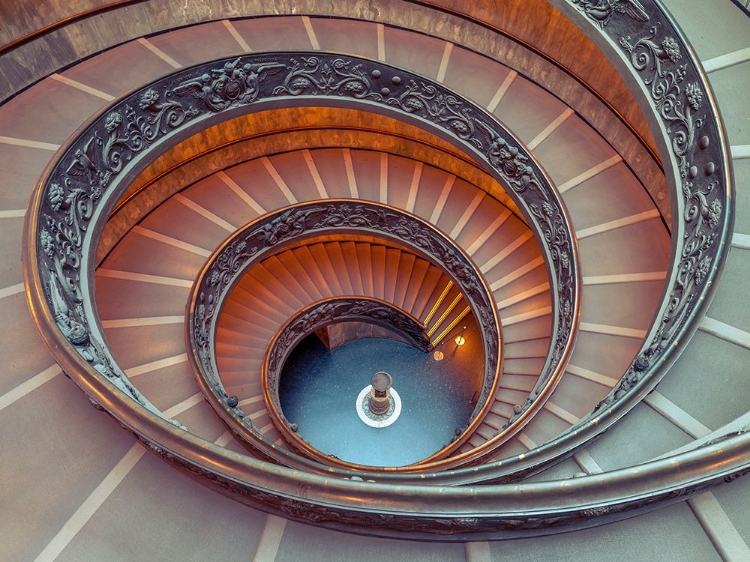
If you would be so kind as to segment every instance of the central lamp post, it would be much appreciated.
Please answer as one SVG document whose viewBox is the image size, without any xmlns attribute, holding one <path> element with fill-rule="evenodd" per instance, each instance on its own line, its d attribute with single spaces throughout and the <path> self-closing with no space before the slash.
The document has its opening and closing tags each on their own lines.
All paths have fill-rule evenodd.
<svg viewBox="0 0 750 562">
<path fill-rule="evenodd" d="M 384 428 L 394 423 L 401 413 L 401 399 L 397 391 L 392 388 L 393 382 L 392 376 L 384 371 L 378 371 L 371 377 L 371 384 L 365 387 L 359 394 L 356 401 L 356 410 L 360 420 L 371 427 Z"/>
<path fill-rule="evenodd" d="M 384 371 L 379 371 L 372 376 L 371 383 L 371 387 L 369 403 L 369 407 L 371 412 L 376 415 L 382 415 L 386 413 L 390 406 L 390 390 L 393 383 L 393 379 L 391 375 Z"/>
</svg>

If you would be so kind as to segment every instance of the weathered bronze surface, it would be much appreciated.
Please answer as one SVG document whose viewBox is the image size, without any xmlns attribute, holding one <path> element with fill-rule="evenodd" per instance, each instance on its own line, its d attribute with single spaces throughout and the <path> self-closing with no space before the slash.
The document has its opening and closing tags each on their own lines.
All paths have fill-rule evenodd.
<svg viewBox="0 0 750 562">
<path fill-rule="evenodd" d="M 490 290 L 469 258 L 447 237 L 419 218 L 385 205 L 366 201 L 329 199 L 296 205 L 270 213 L 238 230 L 210 257 L 195 284 L 191 295 L 187 326 L 192 350 L 191 360 L 202 387 L 216 397 L 210 402 L 220 415 L 266 455 L 277 455 L 282 463 L 282 456 L 254 431 L 247 430 L 241 409 L 229 406 L 214 352 L 215 336 L 223 304 L 236 284 L 255 263 L 305 239 L 333 233 L 360 233 L 401 243 L 444 270 L 461 291 L 479 324 L 485 360 L 482 384 L 476 406 L 468 422 L 467 438 L 474 426 L 480 423 L 494 399 L 500 372 L 500 323 Z M 296 342 L 337 317 L 354 318 L 388 314 L 392 323 L 427 352 L 430 343 L 424 340 L 423 327 L 410 320 L 405 313 L 393 314 L 393 307 L 385 307 L 374 300 L 334 301 L 304 312 L 280 331 L 272 343 L 261 380 L 269 409 L 284 426 L 278 394 L 279 376 L 284 359 Z M 444 449 L 446 454 L 459 446 L 461 441 L 457 440 Z M 346 465 L 331 459 L 330 464 Z"/>
<path fill-rule="evenodd" d="M 198 105 L 181 104 L 177 88 L 215 110 L 256 98 L 261 78 L 279 59 L 246 63 L 241 59 L 217 70 L 218 75 L 179 77 L 173 93 L 144 91 L 123 101 L 68 146 L 57 165 L 50 170 L 27 215 L 29 240 L 25 260 L 31 308 L 45 338 L 65 370 L 99 403 L 166 459 L 193 472 L 244 502 L 296 519 L 343 529 L 356 526 L 358 531 L 387 536 L 469 539 L 543 534 L 615 520 L 672 501 L 747 472 L 750 438 L 745 430 L 686 453 L 623 470 L 568 481 L 484 487 L 480 493 L 470 487 L 393 486 L 335 479 L 290 470 L 230 454 L 185 432 L 138 405 L 139 395 L 123 376 L 103 346 L 96 318 L 87 295 L 93 241 L 100 230 L 100 202 L 118 194 L 107 192 L 135 154 L 164 138 L 175 126 L 200 122 Z M 732 188 L 727 146 L 708 84 L 679 34 L 655 2 L 640 0 L 645 14 L 595 11 L 594 2 L 571 0 L 568 4 L 591 23 L 586 33 L 621 50 L 631 65 L 632 75 L 650 96 L 653 112 L 668 131 L 661 141 L 673 149 L 667 165 L 677 176 L 673 233 L 678 261 L 669 277 L 669 292 L 643 349 L 620 384 L 595 414 L 544 449 L 496 467 L 480 467 L 472 478 L 488 481 L 512 474 L 516 479 L 568 453 L 612 424 L 652 388 L 677 355 L 675 344 L 690 336 L 708 303 L 725 255 L 732 224 Z M 462 119 L 424 114 L 434 92 L 416 87 L 400 89 L 393 106 L 413 110 L 459 138 L 468 122 L 490 164 L 498 169 L 519 163 L 505 155 L 517 147 L 492 129 L 493 123 Z M 286 67 L 288 80 L 276 84 L 280 97 L 301 99 L 315 87 L 318 92 L 348 90 L 349 100 L 376 93 L 360 78 L 350 75 L 331 84 L 317 66 L 302 62 Z M 240 86 L 232 77 L 250 64 Z M 527 192 L 529 186 L 509 181 L 516 191 Z M 563 235 L 568 226 L 546 232 Z M 126 400 L 112 385 L 135 398 Z M 467 477 L 467 472 L 456 471 L 456 478 Z M 322 60 L 317 53 L 304 58 Z M 536 213 L 548 214 L 540 205 Z"/>
</svg>

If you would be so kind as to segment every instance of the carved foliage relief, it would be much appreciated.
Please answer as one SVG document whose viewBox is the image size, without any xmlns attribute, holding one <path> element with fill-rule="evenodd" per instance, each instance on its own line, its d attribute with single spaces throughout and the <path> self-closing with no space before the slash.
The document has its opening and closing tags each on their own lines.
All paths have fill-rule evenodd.
<svg viewBox="0 0 750 562">
<path fill-rule="evenodd" d="M 221 398 L 225 394 L 216 368 L 213 347 L 214 334 L 221 304 L 241 275 L 255 263 L 273 253 L 279 245 L 298 239 L 325 233 L 358 231 L 371 233 L 377 236 L 388 236 L 417 250 L 446 271 L 461 290 L 475 315 L 484 341 L 485 361 L 484 381 L 478 404 L 478 410 L 490 396 L 494 384 L 500 353 L 500 335 L 494 302 L 473 265 L 455 246 L 449 239 L 417 218 L 376 203 L 341 200 L 331 200 L 325 203 L 317 202 L 302 204 L 267 215 L 237 232 L 210 261 L 204 275 L 199 281 L 191 322 L 192 346 L 199 358 L 202 374 Z M 413 329 L 403 326 L 406 333 L 412 333 Z"/>
<path fill-rule="evenodd" d="M 684 40 L 654 2 L 634 0 L 568 0 L 580 11 L 597 24 L 599 29 L 623 54 L 646 91 L 653 111 L 661 121 L 668 137 L 670 155 L 679 174 L 678 187 L 683 209 L 680 228 L 673 231 L 679 233 L 676 276 L 655 332 L 613 391 L 600 403 L 597 409 L 611 405 L 624 396 L 641 381 L 653 374 L 652 366 L 682 338 L 688 323 L 694 316 L 723 260 L 722 241 L 731 222 L 729 211 L 729 178 L 725 177 L 719 125 L 708 98 L 701 72 L 690 56 Z"/>
<path fill-rule="evenodd" d="M 109 208 L 125 187 L 118 184 L 123 169 L 147 153 L 150 147 L 198 120 L 230 110 L 237 111 L 263 100 L 286 99 L 291 103 L 308 103 L 304 100 L 327 97 L 369 102 L 368 109 L 397 111 L 438 128 L 446 136 L 479 154 L 511 189 L 530 221 L 536 223 L 555 283 L 558 317 L 553 355 L 546 370 L 553 371 L 571 335 L 571 312 L 576 308 L 574 246 L 569 230 L 559 227 L 567 223 L 563 209 L 541 170 L 515 139 L 486 113 L 437 84 L 380 63 L 319 53 L 293 53 L 243 57 L 207 64 L 169 76 L 113 105 L 68 147 L 44 183 L 38 222 L 37 253 L 40 260 L 40 271 L 48 302 L 62 334 L 88 363 L 138 400 L 144 402 L 108 353 L 95 321 L 84 312 L 83 280 L 89 273 L 82 271 L 84 240 L 93 229 L 91 222 L 101 204 Z M 268 237 L 278 236 L 298 226 L 290 216 L 285 224 L 276 225 Z"/>
</svg>

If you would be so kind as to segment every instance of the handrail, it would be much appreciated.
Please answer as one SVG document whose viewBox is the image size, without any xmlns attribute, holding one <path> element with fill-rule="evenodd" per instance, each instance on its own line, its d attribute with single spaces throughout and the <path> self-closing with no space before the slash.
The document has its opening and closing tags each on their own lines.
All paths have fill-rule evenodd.
<svg viewBox="0 0 750 562">
<path fill-rule="evenodd" d="M 696 56 L 673 20 L 657 0 L 652 0 L 631 11 L 618 11 L 612 4 L 599 11 L 595 0 L 554 0 L 558 5 L 605 39 L 625 70 L 633 74 L 647 105 L 651 108 L 664 130 L 665 160 L 671 164 L 675 173 L 676 192 L 673 196 L 672 263 L 662 303 L 643 345 L 618 383 L 596 408 L 565 433 L 529 453 L 504 460 L 506 468 L 485 481 L 518 480 L 564 458 L 603 432 L 623 416 L 657 385 L 684 348 L 684 344 L 694 333 L 715 292 L 721 267 L 727 256 L 734 220 L 734 189 L 729 148 L 713 92 Z"/>
<path fill-rule="evenodd" d="M 452 15 L 497 34 L 507 37 L 555 68 L 569 75 L 574 82 L 581 85 L 599 102 L 606 106 L 615 118 L 626 127 L 636 140 L 657 164 L 661 164 L 659 156 L 638 130 L 629 123 L 612 103 L 583 77 L 543 51 L 530 44 L 528 38 L 491 24 L 467 10 L 458 9 L 440 2 L 425 0 L 404 0 L 417 6 L 425 6 L 440 13 Z M 4 55 L 26 43 L 42 39 L 48 34 L 63 28 L 68 25 L 83 21 L 116 9 L 126 9 L 130 6 L 145 2 L 145 0 L 115 0 L 104 6 L 100 6 L 73 15 L 54 22 L 0 47 L 0 55 Z M 204 18 L 199 21 L 175 18 L 166 24 L 169 29 L 205 23 Z M 282 15 L 282 12 L 269 10 L 260 14 L 240 12 L 228 19 L 240 19 L 244 17 Z M 328 17 L 323 13 L 312 9 L 308 15 L 312 17 Z M 146 31 L 147 36 L 167 30 L 154 27 Z M 398 23 L 386 18 L 381 21 L 388 26 L 398 27 Z M 86 52 L 82 45 L 78 45 L 77 52 L 90 56 L 96 52 Z M 53 67 L 48 72 L 61 70 Z M 36 76 L 33 82 L 43 77 Z M 350 15 L 351 19 L 358 19 Z M 450 40 L 446 35 L 445 40 Z"/>
<path fill-rule="evenodd" d="M 148 0 L 113 0 L 107 4 L 94 7 L 84 11 L 73 14 L 53 22 L 4 44 L 0 44 L 0 56 L 14 49 L 73 23 L 99 15 L 106 12 L 122 8 L 147 1 Z"/>
<path fill-rule="evenodd" d="M 393 536 L 414 536 L 427 533 L 451 533 L 450 538 L 500 536 L 504 534 L 535 534 L 591 524 L 593 517 L 603 522 L 653 507 L 747 472 L 750 437 L 746 431 L 673 457 L 613 472 L 562 482 L 483 487 L 480 494 L 476 488 L 393 487 L 362 482 L 340 481 L 273 466 L 231 454 L 177 429 L 116 392 L 106 378 L 111 373 L 96 346 L 89 345 L 94 328 L 81 325 L 90 303 L 78 301 L 81 280 L 74 273 L 91 275 L 80 249 L 94 228 L 82 235 L 75 217 L 89 218 L 97 211 L 89 206 L 92 190 L 75 197 L 69 183 L 56 190 L 37 192 L 27 217 L 29 243 L 25 249 L 25 270 L 32 310 L 49 345 L 63 351 L 55 354 L 67 372 L 114 415 L 167 458 L 197 472 L 246 502 L 301 520 L 338 527 L 359 524 L 358 531 Z M 706 310 L 726 253 L 732 224 L 732 185 L 728 149 L 712 93 L 695 57 L 678 64 L 689 48 L 657 3 L 642 0 L 651 29 L 644 32 L 643 18 L 606 9 L 593 12 L 594 1 L 569 0 L 592 21 L 591 33 L 602 31 L 611 45 L 620 44 L 631 55 L 633 74 L 648 89 L 660 123 L 672 126 L 663 138 L 672 148 L 669 163 L 680 172 L 676 197 L 680 212 L 674 214 L 677 263 L 670 274 L 667 299 L 642 351 L 599 412 L 558 441 L 530 453 L 533 463 L 509 462 L 516 478 L 551 461 L 553 448 L 558 456 L 602 431 L 631 408 L 649 390 L 677 356 L 676 347 L 696 329 L 698 317 Z M 72 223 L 54 222 L 63 228 L 45 236 L 37 224 L 43 211 L 53 218 L 63 205 L 77 207 Z M 91 185 L 106 184 L 110 177 L 100 161 L 91 166 L 68 151 L 65 166 L 81 166 Z M 70 307 L 55 321 L 46 283 L 54 275 L 60 283 L 62 299 L 84 308 Z M 116 116 L 97 132 L 119 128 Z M 695 121 L 700 109 L 707 110 L 707 118 Z M 502 147 L 490 133 L 487 140 L 497 148 Z M 59 242 L 67 251 L 56 255 Z M 212 91 L 202 91 L 212 101 Z"/>
<path fill-rule="evenodd" d="M 237 230 L 210 256 L 194 283 L 190 294 L 187 314 L 188 348 L 193 351 L 188 356 L 202 388 L 213 395 L 209 402 L 220 417 L 237 429 L 251 445 L 259 448 L 264 455 L 281 457 L 283 452 L 269 449 L 268 443 L 252 430 L 248 430 L 243 412 L 226 394 L 217 363 L 214 343 L 222 308 L 236 284 L 258 262 L 283 250 L 289 245 L 317 236 L 342 233 L 355 234 L 360 233 L 400 243 L 443 270 L 460 290 L 470 307 L 479 325 L 484 355 L 484 369 L 478 402 L 469 419 L 462 439 L 457 439 L 440 450 L 439 455 L 446 455 L 457 448 L 481 422 L 494 399 L 501 372 L 500 339 L 500 322 L 490 289 L 468 256 L 449 238 L 418 217 L 384 204 L 360 200 L 327 199 L 293 205 L 266 214 Z M 270 410 L 281 410 L 272 380 L 263 380 L 272 384 L 271 388 L 264 388 Z M 354 464 L 332 458 L 329 464 L 351 469 Z"/>
<path fill-rule="evenodd" d="M 547 177 L 522 144 L 482 109 L 459 97 L 441 85 L 384 64 L 362 59 L 316 52 L 251 55 L 207 64 L 179 71 L 121 99 L 105 111 L 64 148 L 58 161 L 49 166 L 29 214 L 32 255 L 43 264 L 41 277 L 33 281 L 47 287 L 59 285 L 61 300 L 58 338 L 71 344 L 76 352 L 87 358 L 94 371 L 126 389 L 133 396 L 144 401 L 106 348 L 92 300 L 84 298 L 90 287 L 91 248 L 95 247 L 101 221 L 125 188 L 122 182 L 135 175 L 153 149 L 174 141 L 196 129 L 250 110 L 284 105 L 327 104 L 357 107 L 393 115 L 431 129 L 484 165 L 489 173 L 505 185 L 534 229 L 550 271 L 555 322 L 551 349 L 539 380 L 553 385 L 562 373 L 576 333 L 572 320 L 578 315 L 580 278 L 570 219 Z M 86 333 L 82 341 L 67 338 L 68 325 Z M 68 344 L 50 343 L 56 353 L 69 353 Z M 32 302 L 32 307 L 50 308 L 49 294 L 42 302 Z"/>
</svg>

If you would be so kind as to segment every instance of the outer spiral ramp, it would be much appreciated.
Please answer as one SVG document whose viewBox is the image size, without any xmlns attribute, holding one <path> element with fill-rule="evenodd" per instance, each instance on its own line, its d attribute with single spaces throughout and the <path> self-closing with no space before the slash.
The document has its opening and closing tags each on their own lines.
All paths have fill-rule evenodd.
<svg viewBox="0 0 750 562">
<path fill-rule="evenodd" d="M 72 52 L 60 52 L 58 65 L 29 79 L 27 71 L 3 65 L 3 75 L 13 77 L 21 91 L 0 106 L 0 162 L 6 171 L 0 222 L 3 231 L 0 306 L 10 326 L 2 345 L 8 359 L 0 383 L 3 458 L 0 478 L 3 501 L 1 560 L 209 558 L 269 560 L 381 558 L 384 552 L 396 552 L 401 560 L 478 560 L 527 558 L 743 560 L 750 536 L 744 513 L 747 483 L 742 479 L 649 514 L 597 528 L 530 540 L 439 544 L 366 538 L 303 525 L 292 520 L 301 514 L 289 508 L 289 520 L 245 507 L 209 490 L 160 462 L 107 416 L 100 415 L 62 374 L 38 335 L 26 305 L 20 259 L 25 208 L 34 185 L 59 145 L 112 99 L 183 66 L 253 50 L 317 49 L 357 54 L 411 69 L 446 84 L 493 111 L 530 148 L 562 192 L 579 239 L 583 288 L 580 332 L 566 372 L 542 411 L 493 458 L 500 459 L 525 453 L 565 432 L 607 395 L 637 353 L 650 324 L 669 269 L 669 238 L 658 194 L 642 189 L 649 172 L 632 153 L 619 156 L 616 137 L 587 124 L 571 96 L 567 103 L 509 69 L 446 40 L 371 22 L 299 17 L 222 20 L 239 14 L 212 14 L 211 22 L 142 39 L 135 4 L 123 9 L 119 27 L 93 51 L 134 38 L 80 63 Z M 488 277 L 503 319 L 506 393 L 475 435 L 485 440 L 524 401 L 549 342 L 548 281 L 523 235 L 524 223 L 512 213 L 501 225 L 493 226 L 502 212 L 482 210 L 499 203 L 457 178 L 436 213 L 449 172 L 425 164 L 415 184 L 419 160 L 369 149 L 349 150 L 353 173 L 348 173 L 345 150 L 310 146 L 277 151 L 266 159 L 290 191 L 286 193 L 261 159 L 248 160 L 189 181 L 115 243 L 96 273 L 96 296 L 108 344 L 132 380 L 154 405 L 201 437 L 244 455 L 244 451 L 203 400 L 186 361 L 184 310 L 191 282 L 209 254 L 235 228 L 259 215 L 242 192 L 266 210 L 318 197 L 321 183 L 332 196 L 349 196 L 352 177 L 363 198 L 409 208 L 409 191 L 415 186 L 411 210 L 455 238 Z M 735 93 L 747 70 L 748 19 L 729 2 L 712 7 L 712 16 L 724 18 L 726 33 L 719 37 L 705 33 L 705 7 L 675 3 L 671 8 L 708 69 L 727 126 L 739 195 L 734 242 L 715 299 L 697 333 L 656 389 L 596 441 L 530 480 L 574 479 L 583 474 L 607 473 L 683 449 L 747 425 L 746 356 L 749 343 L 744 291 L 747 213 L 741 192 L 747 181 L 747 104 Z M 515 248 L 493 265 L 499 247 Z M 159 21 L 153 29 L 176 27 Z M 26 26 L 43 27 L 42 19 Z"/>
</svg>

